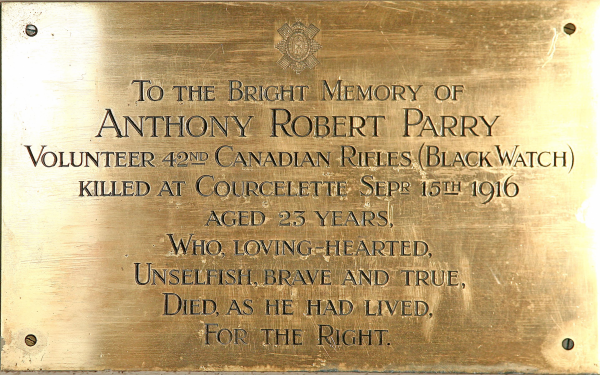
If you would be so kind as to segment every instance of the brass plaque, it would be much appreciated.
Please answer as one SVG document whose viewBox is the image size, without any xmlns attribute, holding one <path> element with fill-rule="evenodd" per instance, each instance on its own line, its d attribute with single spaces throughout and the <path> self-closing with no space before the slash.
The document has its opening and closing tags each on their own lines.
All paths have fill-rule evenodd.
<svg viewBox="0 0 600 375">
<path fill-rule="evenodd" d="M 598 99 L 600 68 L 600 2 L 424 2 L 116 3 L 2 3 L 2 370 L 197 370 L 590 373 L 598 373 L 598 251 L 595 241 Z"/>
</svg>

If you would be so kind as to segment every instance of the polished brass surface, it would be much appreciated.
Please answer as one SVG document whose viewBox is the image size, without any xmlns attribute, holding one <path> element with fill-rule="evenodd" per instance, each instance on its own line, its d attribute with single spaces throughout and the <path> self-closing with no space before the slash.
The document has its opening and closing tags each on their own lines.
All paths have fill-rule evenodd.
<svg viewBox="0 0 600 375">
<path fill-rule="evenodd" d="M 282 370 L 574 373 L 598 373 L 598 254 L 595 241 L 598 99 L 600 68 L 600 2 L 424 2 L 116 3 L 2 3 L 2 370 Z"/>
</svg>

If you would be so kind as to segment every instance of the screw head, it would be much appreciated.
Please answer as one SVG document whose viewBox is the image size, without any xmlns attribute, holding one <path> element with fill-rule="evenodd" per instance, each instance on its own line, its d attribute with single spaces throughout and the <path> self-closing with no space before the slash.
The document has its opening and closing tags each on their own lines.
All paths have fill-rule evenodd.
<svg viewBox="0 0 600 375">
<path fill-rule="evenodd" d="M 30 347 L 35 346 L 37 342 L 37 340 L 36 336 L 32 334 L 28 334 L 25 338 L 25 344 Z"/>
<path fill-rule="evenodd" d="M 566 350 L 572 350 L 574 347 L 574 342 L 573 340 L 569 338 L 565 338 L 562 342 L 562 347 Z"/>
<path fill-rule="evenodd" d="M 567 35 L 571 35 L 575 33 L 576 29 L 576 26 L 572 23 L 566 23 L 568 24 L 564 25 L 563 30 Z"/>
<path fill-rule="evenodd" d="M 30 24 L 26 26 L 25 31 L 28 36 L 32 37 L 36 35 L 38 31 L 37 27 L 34 25 Z"/>
</svg>

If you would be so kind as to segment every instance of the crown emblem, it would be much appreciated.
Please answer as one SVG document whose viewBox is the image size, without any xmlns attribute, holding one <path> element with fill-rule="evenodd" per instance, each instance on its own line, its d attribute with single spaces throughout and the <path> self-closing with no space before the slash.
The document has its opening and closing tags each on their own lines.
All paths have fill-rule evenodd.
<svg viewBox="0 0 600 375">
<path fill-rule="evenodd" d="M 278 63 L 283 69 L 290 68 L 298 74 L 306 68 L 313 69 L 319 62 L 314 55 L 322 46 L 313 39 L 321 29 L 312 24 L 307 27 L 302 22 L 298 21 L 290 26 L 287 22 L 277 30 L 283 39 L 274 47 L 284 55 L 279 59 Z"/>
</svg>

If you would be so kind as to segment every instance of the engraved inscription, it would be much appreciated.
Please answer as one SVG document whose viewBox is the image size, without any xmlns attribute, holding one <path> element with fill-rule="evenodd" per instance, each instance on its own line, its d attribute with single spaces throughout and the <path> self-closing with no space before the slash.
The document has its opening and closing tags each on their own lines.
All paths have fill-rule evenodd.
<svg viewBox="0 0 600 375">
<path fill-rule="evenodd" d="M 600 1 L 516 2 L 389 2 L 89 3 L 7 3 L 2 5 L 2 191 L 1 370 L 283 371 L 430 372 L 576 374 L 598 372 L 598 258 L 590 223 L 597 166 L 597 113 L 590 95 L 598 90 L 595 31 Z M 24 34 L 26 24 L 40 27 L 34 39 Z M 563 33 L 566 14 L 578 32 Z"/>
</svg>

